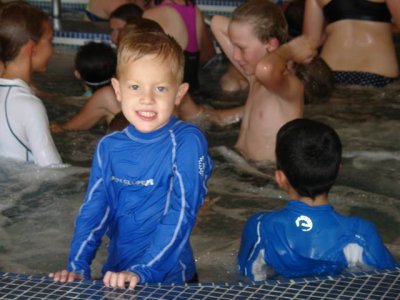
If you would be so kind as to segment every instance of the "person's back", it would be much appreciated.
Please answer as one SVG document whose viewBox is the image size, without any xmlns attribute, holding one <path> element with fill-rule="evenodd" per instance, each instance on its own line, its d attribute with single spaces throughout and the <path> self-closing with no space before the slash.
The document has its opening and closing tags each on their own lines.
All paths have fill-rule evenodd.
<svg viewBox="0 0 400 300">
<path fill-rule="evenodd" d="M 99 121 L 104 120 L 109 124 L 115 116 L 121 109 L 111 85 L 111 79 L 115 74 L 117 60 L 115 51 L 110 45 L 99 42 L 89 42 L 78 49 L 75 59 L 75 74 L 76 78 L 82 81 L 86 87 L 90 89 L 91 95 L 79 112 L 64 123 L 60 124 L 53 122 L 50 127 L 53 133 L 58 133 L 70 130 L 87 130 L 96 125 Z"/>
<path fill-rule="evenodd" d="M 0 83 L 0 104 L 2 108 L 0 112 L 0 155 L 6 157 L 26 162 L 33 161 L 40 166 L 56 165 L 62 163 L 60 156 L 56 148 L 48 127 L 48 119 L 45 107 L 39 98 L 35 96 L 31 88 L 33 72 L 43 72 L 47 69 L 47 65 L 52 53 L 52 30 L 49 17 L 41 10 L 23 2 L 11 2 L 0 7 L 0 59 L 3 63 L 4 69 Z"/>
<path fill-rule="evenodd" d="M 306 2 L 305 16 L 303 29 L 305 34 L 316 40 L 322 47 L 321 56 L 335 72 L 336 81 L 340 84 L 350 84 L 380 87 L 394 81 L 399 75 L 399 68 L 393 38 L 391 20 L 400 25 L 400 4 L 393 1 L 343 0 L 312 0 Z"/>
<path fill-rule="evenodd" d="M 351 271 L 367 271 L 375 268 L 380 269 L 395 268 L 396 262 L 384 245 L 374 225 L 370 222 L 361 218 L 341 215 L 329 204 L 328 194 L 337 177 L 340 168 L 342 147 L 339 137 L 333 129 L 322 123 L 306 119 L 295 119 L 281 127 L 277 136 L 276 151 L 277 169 L 275 175 L 277 183 L 289 196 L 290 200 L 285 208 L 277 211 L 259 213 L 249 218 L 243 231 L 241 246 L 238 257 L 240 273 L 254 280 L 264 280 L 268 277 L 278 275 L 290 278 L 323 275 L 336 275 L 347 269 Z"/>
<path fill-rule="evenodd" d="M 293 68 L 288 67 L 290 61 L 301 64 L 307 64 L 315 54 L 315 50 L 303 35 L 286 43 L 287 37 L 287 25 L 281 10 L 274 4 L 268 1 L 261 0 L 259 1 L 249 1 L 239 7 L 233 12 L 231 20 L 222 16 L 213 16 L 211 27 L 215 36 L 223 50 L 230 60 L 242 73 L 249 82 L 249 91 L 244 110 L 239 136 L 235 146 L 246 158 L 253 160 L 274 160 L 274 149 L 276 133 L 281 126 L 288 121 L 303 116 L 304 88 L 302 81 L 297 77 Z M 329 88 L 325 91 L 329 94 Z"/>
</svg>

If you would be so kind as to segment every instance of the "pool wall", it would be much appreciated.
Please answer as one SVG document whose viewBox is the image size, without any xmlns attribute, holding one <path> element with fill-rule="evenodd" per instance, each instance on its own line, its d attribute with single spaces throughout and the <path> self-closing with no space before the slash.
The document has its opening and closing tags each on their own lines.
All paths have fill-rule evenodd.
<svg viewBox="0 0 400 300">
<path fill-rule="evenodd" d="M 89 41 L 95 41 L 110 42 L 108 31 L 108 25 L 103 23 L 91 22 L 82 21 L 87 2 L 87 0 L 69 0 L 67 1 L 61 1 L 62 10 L 61 11 L 61 25 L 59 30 L 55 30 L 53 42 L 55 45 L 59 45 L 75 47 L 82 45 Z M 206 18 L 208 18 L 214 15 L 230 15 L 233 10 L 242 3 L 245 1 L 243 0 L 224 1 L 212 0 L 197 0 L 196 3 Z M 52 0 L 43 0 L 39 1 L 33 0 L 29 0 L 30 3 L 50 13 L 51 12 L 52 4 Z"/>
</svg>

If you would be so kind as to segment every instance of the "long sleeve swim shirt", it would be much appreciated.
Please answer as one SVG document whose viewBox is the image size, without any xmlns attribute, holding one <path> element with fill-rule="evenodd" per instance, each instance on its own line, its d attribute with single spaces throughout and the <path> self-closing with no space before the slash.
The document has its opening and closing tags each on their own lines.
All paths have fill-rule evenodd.
<svg viewBox="0 0 400 300">
<path fill-rule="evenodd" d="M 49 124 L 46 110 L 41 100 L 34 95 L 30 87 L 22 79 L 10 79 L 0 78 L 0 155 L 4 157 L 27 162 L 33 162 L 40 166 L 44 166 L 57 165 L 63 163 L 58 152 L 49 129 Z"/>
<path fill-rule="evenodd" d="M 238 258 L 240 274 L 257 281 L 264 280 L 271 276 L 280 275 L 289 278 L 325 275 L 336 275 L 346 269 L 357 271 L 367 271 L 373 269 L 388 269 L 395 268 L 397 263 L 385 246 L 373 224 L 363 218 L 345 216 L 336 212 L 331 205 L 310 206 L 300 201 L 293 200 L 289 202 L 286 208 L 277 211 L 257 214 L 251 217 L 247 222 L 244 229 Z"/>
<path fill-rule="evenodd" d="M 151 282 L 184 282 L 191 279 L 195 274 L 195 263 L 189 240 L 190 233 L 195 223 L 197 212 L 204 200 L 207 192 L 207 182 L 214 164 L 208 154 L 208 143 L 201 131 L 193 125 L 180 121 L 173 117 L 165 126 L 153 132 L 147 133 L 138 132 L 131 124 L 125 130 L 105 136 L 97 145 L 86 195 L 75 223 L 75 229 L 70 251 L 68 270 L 83 274 L 85 278 L 90 278 L 90 265 L 101 242 L 102 236 L 106 233 L 109 239 L 108 256 L 101 272 L 111 271 L 115 272 L 128 271 L 135 273 L 140 277 L 140 283 Z"/>
</svg>

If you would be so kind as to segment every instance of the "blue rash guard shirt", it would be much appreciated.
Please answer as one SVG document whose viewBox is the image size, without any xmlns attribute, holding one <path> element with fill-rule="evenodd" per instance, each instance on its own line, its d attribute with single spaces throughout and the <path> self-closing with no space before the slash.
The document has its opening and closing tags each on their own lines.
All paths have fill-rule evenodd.
<svg viewBox="0 0 400 300">
<path fill-rule="evenodd" d="M 337 213 L 331 205 L 310 206 L 300 201 L 294 200 L 289 202 L 285 209 L 267 213 L 259 213 L 249 218 L 244 228 L 238 259 L 240 274 L 258 281 L 277 274 L 289 278 L 324 275 L 335 275 L 347 268 L 355 270 L 367 270 L 372 268 L 383 269 L 396 268 L 396 262 L 384 245 L 374 225 L 368 221 L 357 217 L 348 217 Z"/>
<path fill-rule="evenodd" d="M 68 271 L 82 273 L 86 279 L 90 279 L 90 265 L 101 242 L 102 236 L 106 233 L 109 239 L 108 257 L 101 272 L 111 271 L 115 272 L 128 271 L 133 272 L 140 277 L 140 283 L 153 282 L 177 283 L 189 280 L 195 275 L 195 263 L 189 240 L 190 233 L 195 223 L 197 212 L 203 202 L 207 192 L 207 181 L 211 173 L 213 163 L 208 154 L 208 143 L 201 131 L 193 125 L 180 121 L 173 117 L 165 126 L 153 132 L 147 133 L 138 132 L 131 124 L 125 130 L 105 136 L 97 145 L 86 195 L 77 218 L 69 258 Z"/>
</svg>

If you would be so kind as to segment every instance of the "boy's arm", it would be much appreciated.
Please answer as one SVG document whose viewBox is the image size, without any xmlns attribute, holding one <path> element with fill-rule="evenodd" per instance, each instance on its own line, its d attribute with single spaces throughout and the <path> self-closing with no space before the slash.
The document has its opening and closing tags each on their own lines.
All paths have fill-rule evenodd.
<svg viewBox="0 0 400 300">
<path fill-rule="evenodd" d="M 303 25 L 303 34 L 309 37 L 317 47 L 321 46 L 324 42 L 325 36 L 324 29 L 325 31 L 325 20 L 321 6 L 319 4 L 318 0 L 307 0 L 305 3 L 305 7 Z"/>
<path fill-rule="evenodd" d="M 211 20 L 211 29 L 219 45 L 222 49 L 224 53 L 230 61 L 245 78 L 249 77 L 243 73 L 242 69 L 233 58 L 233 54 L 234 48 L 233 44 L 232 44 L 228 34 L 228 27 L 231 20 L 227 17 L 218 15 L 214 15 Z"/>
<path fill-rule="evenodd" d="M 356 234 L 361 240 L 360 243 L 364 250 L 362 254 L 362 259 L 364 263 L 375 268 L 380 269 L 390 269 L 394 268 L 399 265 L 391 254 L 385 246 L 374 224 L 365 220 L 361 220 L 358 224 L 359 228 L 355 230 Z M 361 233 L 360 236 L 356 233 Z"/>
<path fill-rule="evenodd" d="M 267 275 L 266 269 L 265 254 L 264 244 L 261 235 L 261 229 L 263 213 L 259 213 L 249 218 L 245 224 L 241 240 L 241 244 L 238 255 L 238 261 L 239 271 L 241 275 L 245 276 L 254 280 L 265 280 Z"/>
<path fill-rule="evenodd" d="M 288 64 L 291 62 L 302 64 L 308 64 L 316 54 L 316 50 L 312 45 L 311 40 L 307 37 L 303 35 L 296 38 L 287 43 L 280 46 L 275 50 L 265 55 L 257 64 L 255 73 L 256 79 L 270 91 L 278 95 L 282 98 L 288 100 L 292 99 L 294 94 L 297 94 L 299 90 L 298 85 L 298 80 L 290 69 Z"/>
<path fill-rule="evenodd" d="M 208 155 L 207 148 L 207 143 L 203 135 L 196 130 L 195 134 L 191 128 L 191 133 L 186 133 L 183 141 L 177 141 L 176 150 L 176 158 L 173 162 L 173 176 L 171 180 L 170 188 L 171 192 L 163 215 L 154 234 L 153 241 L 142 258 L 140 265 L 133 265 L 127 270 L 138 275 L 140 279 L 140 283 L 149 282 L 160 282 L 164 281 L 167 274 L 179 263 L 182 256 L 182 251 L 187 250 L 187 246 L 191 231 L 195 223 L 198 210 L 202 204 L 207 192 L 207 181 L 211 173 L 212 166 L 212 162 Z"/>
<path fill-rule="evenodd" d="M 100 120 L 105 118 L 112 113 L 109 106 L 108 102 L 110 97 L 116 97 L 107 89 L 104 88 L 97 91 L 89 98 L 80 111 L 65 123 L 58 126 L 51 123 L 50 129 L 55 133 L 62 131 L 84 130 L 88 130 L 95 126 Z"/>
<path fill-rule="evenodd" d="M 110 215 L 110 209 L 108 205 L 106 193 L 102 178 L 100 150 L 101 142 L 95 153 L 88 186 L 85 198 L 76 220 L 73 238 L 71 242 L 67 271 L 83 275 L 85 279 L 90 279 L 90 265 L 101 242 L 101 240 L 108 226 Z"/>
<path fill-rule="evenodd" d="M 400 4 L 398 0 L 386 0 L 386 3 L 392 16 L 392 19 L 398 30 L 400 27 Z"/>
<path fill-rule="evenodd" d="M 207 26 L 204 20 L 204 17 L 202 13 L 198 7 L 196 7 L 196 19 L 199 25 L 200 37 L 199 45 L 200 53 L 200 64 L 204 64 L 207 62 L 216 55 L 215 50 L 211 36 L 211 35 Z"/>
</svg>

